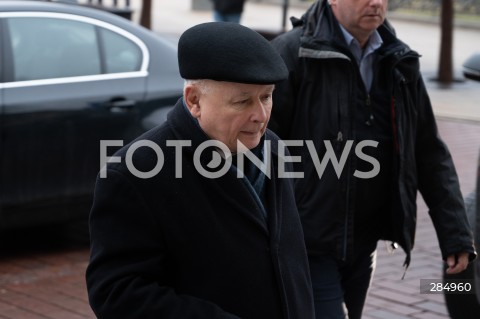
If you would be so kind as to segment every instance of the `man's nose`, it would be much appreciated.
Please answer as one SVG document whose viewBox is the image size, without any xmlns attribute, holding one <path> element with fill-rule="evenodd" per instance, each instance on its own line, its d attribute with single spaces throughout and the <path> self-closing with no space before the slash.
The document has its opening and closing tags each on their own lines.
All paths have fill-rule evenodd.
<svg viewBox="0 0 480 319">
<path fill-rule="evenodd" d="M 267 107 L 262 101 L 258 100 L 255 105 L 253 110 L 252 119 L 255 122 L 264 123 L 268 120 Z"/>
<path fill-rule="evenodd" d="M 387 0 L 370 0 L 370 6 L 375 7 L 380 7 L 383 3 L 383 2 Z"/>
</svg>

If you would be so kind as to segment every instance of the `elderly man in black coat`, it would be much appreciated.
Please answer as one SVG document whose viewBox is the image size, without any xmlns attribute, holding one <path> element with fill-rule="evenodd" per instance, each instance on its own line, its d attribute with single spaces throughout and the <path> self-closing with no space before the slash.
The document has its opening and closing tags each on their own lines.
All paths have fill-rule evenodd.
<svg viewBox="0 0 480 319">
<path fill-rule="evenodd" d="M 274 84 L 287 77 L 287 70 L 281 58 L 259 34 L 238 24 L 216 22 L 198 25 L 186 31 L 180 39 L 178 55 L 181 76 L 186 79 L 183 96 L 169 115 L 166 123 L 144 134 L 115 154 L 116 163 L 108 162 L 98 177 L 90 219 L 91 239 L 91 258 L 86 275 L 90 304 L 98 318 L 213 319 L 312 319 L 314 314 L 309 272 L 302 229 L 294 200 L 292 180 L 280 176 L 291 169 L 286 149 L 266 127 L 270 116 Z"/>
</svg>

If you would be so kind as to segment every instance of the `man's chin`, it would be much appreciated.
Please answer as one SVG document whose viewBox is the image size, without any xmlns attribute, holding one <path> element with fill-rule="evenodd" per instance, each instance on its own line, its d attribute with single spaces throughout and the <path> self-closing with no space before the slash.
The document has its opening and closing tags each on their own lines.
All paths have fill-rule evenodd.
<svg viewBox="0 0 480 319">
<path fill-rule="evenodd" d="M 376 15 L 372 15 L 374 16 L 366 16 L 364 19 L 363 23 L 365 28 L 368 29 L 373 30 L 377 29 L 384 21 L 384 18 L 380 16 Z"/>
<path fill-rule="evenodd" d="M 241 140 L 238 142 L 242 143 L 238 145 L 237 149 L 237 153 L 244 153 L 258 146 L 260 142 L 260 138 L 255 138 L 257 139 Z"/>
</svg>

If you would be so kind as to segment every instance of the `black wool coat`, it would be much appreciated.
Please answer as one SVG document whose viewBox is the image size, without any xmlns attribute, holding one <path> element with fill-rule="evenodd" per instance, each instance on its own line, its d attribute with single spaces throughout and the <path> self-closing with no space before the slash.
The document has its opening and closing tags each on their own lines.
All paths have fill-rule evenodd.
<svg viewBox="0 0 480 319">
<path fill-rule="evenodd" d="M 146 133 L 136 140 L 149 140 L 158 145 L 163 153 L 164 164 L 159 172 L 148 178 L 135 177 L 127 165 L 129 157 L 135 169 L 144 172 L 151 172 L 160 157 L 151 147 L 139 147 L 130 157 L 128 150 L 132 144 L 125 146 L 115 156 L 121 157 L 121 163 L 108 163 L 106 167 L 107 178 L 97 178 L 94 202 L 90 217 L 91 241 L 91 258 L 86 275 L 89 298 L 93 310 L 100 319 L 138 318 L 211 319 L 220 318 L 271 319 L 311 319 L 314 315 L 309 273 L 302 229 L 294 200 L 292 180 L 277 177 L 278 160 L 277 137 L 268 130 L 264 139 L 271 142 L 271 177 L 265 179 L 267 204 L 265 208 L 268 218 L 263 217 L 261 204 L 247 180 L 237 177 L 234 165 L 224 175 L 214 179 L 202 176 L 194 166 L 194 150 L 207 138 L 180 100 L 170 114 L 166 123 Z M 168 141 L 191 140 L 193 146 L 178 148 L 166 145 Z M 181 154 L 181 178 L 176 178 L 175 162 Z M 206 150 L 199 159 L 205 168 L 211 159 Z"/>
</svg>

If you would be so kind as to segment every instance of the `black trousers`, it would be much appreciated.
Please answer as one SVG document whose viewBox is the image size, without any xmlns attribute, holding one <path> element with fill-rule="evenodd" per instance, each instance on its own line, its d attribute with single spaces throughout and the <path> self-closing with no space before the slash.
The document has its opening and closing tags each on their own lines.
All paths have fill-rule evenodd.
<svg viewBox="0 0 480 319">
<path fill-rule="evenodd" d="M 310 256 L 309 260 L 313 291 L 315 307 L 315 319 L 360 319 L 375 267 L 376 261 L 376 242 L 365 246 L 355 254 L 354 258 L 347 263 L 338 262 L 333 256 L 328 255 Z"/>
</svg>

